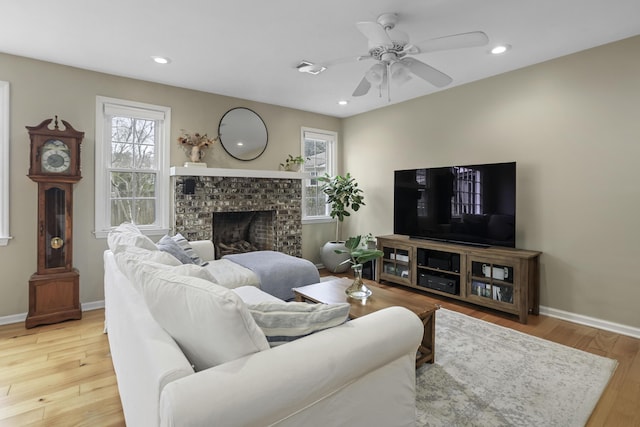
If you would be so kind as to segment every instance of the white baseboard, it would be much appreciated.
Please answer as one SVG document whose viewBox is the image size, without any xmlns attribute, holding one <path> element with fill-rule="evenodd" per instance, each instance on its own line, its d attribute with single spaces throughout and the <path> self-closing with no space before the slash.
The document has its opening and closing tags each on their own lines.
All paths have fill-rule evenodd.
<svg viewBox="0 0 640 427">
<path fill-rule="evenodd" d="M 19 314 L 12 315 L 0 317 L 0 325 L 4 325 L 16 323 L 21 323 L 25 321 L 28 313 L 21 313 Z M 82 303 L 81 306 L 82 311 L 89 311 L 104 308 L 104 299 L 99 301 L 90 302 L 86 303 Z"/>
<path fill-rule="evenodd" d="M 17 314 L 8 316 L 0 317 L 0 325 L 4 325 L 16 323 L 21 323 L 25 321 L 26 319 L 27 313 L 23 313 L 21 314 Z"/>
<path fill-rule="evenodd" d="M 83 311 L 88 311 L 105 308 L 105 304 L 104 300 L 100 300 L 98 301 L 90 302 L 86 303 L 82 303 L 81 306 Z"/>
<path fill-rule="evenodd" d="M 540 314 L 600 329 L 640 339 L 640 328 L 633 327 L 625 325 L 565 311 L 543 306 L 540 306 Z M 28 313 L 22 313 L 0 317 L 0 325 L 4 325 L 24 322 Z M 104 300 L 100 300 L 81 304 L 82 310 L 87 311 L 104 308 Z"/>
<path fill-rule="evenodd" d="M 543 306 L 540 306 L 540 314 L 592 327 L 640 339 L 640 328 L 607 321 L 591 317 Z"/>
</svg>

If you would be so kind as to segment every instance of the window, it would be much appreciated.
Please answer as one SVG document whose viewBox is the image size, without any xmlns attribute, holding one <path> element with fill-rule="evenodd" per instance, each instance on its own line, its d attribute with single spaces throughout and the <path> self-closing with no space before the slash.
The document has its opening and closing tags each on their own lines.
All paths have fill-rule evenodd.
<svg viewBox="0 0 640 427">
<path fill-rule="evenodd" d="M 481 174 L 479 170 L 462 167 L 453 167 L 453 173 L 454 179 L 453 184 L 452 213 L 452 217 L 460 217 L 464 214 L 482 214 L 481 193 Z"/>
<path fill-rule="evenodd" d="M 303 180 L 302 187 L 302 217 L 303 223 L 320 222 L 332 221 L 329 215 L 329 207 L 326 203 L 326 195 L 321 191 L 322 185 L 316 178 L 327 173 L 332 176 L 336 173 L 336 155 L 337 133 L 333 132 L 307 128 L 302 128 L 302 146 L 301 151 L 305 160 L 303 171 L 309 174 L 311 178 Z"/>
<path fill-rule="evenodd" d="M 133 222 L 146 234 L 165 234 L 169 228 L 169 162 L 170 108 L 111 98 L 97 97 L 96 108 L 96 191 L 95 232 L 97 237 L 105 237 L 110 229 L 124 222 Z"/>
<path fill-rule="evenodd" d="M 9 113 L 10 109 L 9 98 L 9 82 L 0 81 L 0 246 L 6 246 L 11 238 L 9 234 Z"/>
</svg>

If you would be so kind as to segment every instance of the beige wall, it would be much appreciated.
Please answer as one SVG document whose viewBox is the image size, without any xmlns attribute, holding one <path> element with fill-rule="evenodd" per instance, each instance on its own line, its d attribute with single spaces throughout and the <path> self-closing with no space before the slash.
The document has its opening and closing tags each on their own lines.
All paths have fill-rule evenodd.
<svg viewBox="0 0 640 427">
<path fill-rule="evenodd" d="M 24 125 L 34 125 L 56 114 L 86 133 L 82 155 L 84 179 L 75 187 L 75 266 L 81 271 L 81 301 L 89 302 L 103 299 L 101 254 L 107 243 L 93 238 L 93 209 L 94 107 L 96 94 L 172 106 L 172 140 L 182 128 L 215 134 L 220 117 L 230 108 L 241 106 L 252 108 L 263 117 L 269 130 L 269 146 L 263 156 L 252 162 L 233 161 L 218 145 L 208 154 L 208 162 L 224 168 L 274 169 L 286 154 L 299 152 L 300 126 L 339 131 L 343 170 L 353 173 L 365 191 L 367 206 L 345 223 L 343 236 L 361 233 L 385 234 L 392 232 L 392 183 L 394 169 L 469 163 L 518 161 L 517 246 L 543 251 L 541 274 L 541 298 L 543 306 L 640 328 L 637 303 L 640 299 L 640 281 L 634 268 L 640 256 L 640 228 L 637 221 L 640 199 L 636 165 L 640 157 L 638 101 L 640 97 L 640 36 L 343 120 L 299 111 L 101 74 L 0 54 L 0 79 L 11 82 L 11 244 L 0 248 L 0 317 L 27 311 L 27 282 L 35 267 L 36 184 L 27 179 L 29 143 Z M 322 224 L 303 227 L 303 255 L 317 263 L 318 247 L 333 236 L 333 224 Z M 177 145 L 172 147 L 172 165 L 180 165 L 185 159 Z"/>
<path fill-rule="evenodd" d="M 28 279 L 36 271 L 36 209 L 37 185 L 27 178 L 29 141 L 25 126 L 38 124 L 43 120 L 57 115 L 85 133 L 82 149 L 82 168 L 83 178 L 76 186 L 74 192 L 74 266 L 80 270 L 80 296 L 82 303 L 103 300 L 102 279 L 103 272 L 101 255 L 106 246 L 106 239 L 95 239 L 92 233 L 94 226 L 94 162 L 95 96 L 100 95 L 172 107 L 171 140 L 176 141 L 181 128 L 216 135 L 219 120 L 226 111 L 239 106 L 251 108 L 262 117 L 268 127 L 269 143 L 264 155 L 253 161 L 245 162 L 232 159 L 218 143 L 208 152 L 206 160 L 211 167 L 276 170 L 287 154 L 300 154 L 300 130 L 301 126 L 330 130 L 340 132 L 340 119 L 291 109 L 102 74 L 4 54 L 0 54 L 0 80 L 10 82 L 11 97 L 10 110 L 10 165 L 10 232 L 13 237 L 8 246 L 0 247 L 0 317 L 25 313 L 28 308 Z M 333 228 L 322 225 L 305 225 L 303 229 L 303 256 L 316 261 L 320 243 L 331 239 Z M 171 146 L 171 165 L 181 165 L 187 159 L 177 143 Z"/>
<path fill-rule="evenodd" d="M 509 73 L 343 120 L 344 168 L 356 177 L 364 189 L 367 206 L 348 223 L 349 235 L 370 231 L 377 234 L 391 233 L 393 228 L 392 197 L 393 171 L 397 169 L 475 163 L 517 161 L 517 247 L 541 251 L 541 304 L 548 307 L 639 328 L 640 279 L 638 267 L 640 256 L 640 187 L 638 177 L 640 154 L 640 36 Z"/>
</svg>

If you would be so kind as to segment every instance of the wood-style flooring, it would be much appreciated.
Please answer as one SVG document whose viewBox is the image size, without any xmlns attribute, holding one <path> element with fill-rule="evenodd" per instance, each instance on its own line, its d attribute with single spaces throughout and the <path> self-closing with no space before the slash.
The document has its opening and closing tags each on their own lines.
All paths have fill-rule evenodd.
<svg viewBox="0 0 640 427">
<path fill-rule="evenodd" d="M 83 319 L 26 330 L 22 324 L 0 326 L 0 426 L 124 426 L 124 421 L 111 359 L 107 337 L 103 332 L 104 310 L 83 312 Z M 544 316 L 529 316 L 528 325 L 517 323 L 517 318 L 495 313 L 456 301 L 433 297 L 433 302 L 449 309 L 546 339 L 596 354 L 616 359 L 619 363 L 616 371 L 587 425 L 621 427 L 640 426 L 640 340 L 629 337 Z"/>
</svg>

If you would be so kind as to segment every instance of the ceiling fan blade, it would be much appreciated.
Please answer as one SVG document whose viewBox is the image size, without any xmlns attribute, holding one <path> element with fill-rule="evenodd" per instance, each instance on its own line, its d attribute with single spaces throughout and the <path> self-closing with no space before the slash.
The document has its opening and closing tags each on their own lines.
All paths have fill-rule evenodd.
<svg viewBox="0 0 640 427">
<path fill-rule="evenodd" d="M 416 46 L 422 53 L 443 50 L 458 49 L 462 48 L 477 47 L 487 45 L 489 40 L 488 37 L 484 32 L 476 31 L 477 32 L 472 32 L 446 36 L 425 41 L 416 45 Z"/>
<path fill-rule="evenodd" d="M 445 87 L 453 81 L 451 77 L 424 63 L 414 58 L 408 57 L 403 59 L 400 61 L 407 66 L 412 73 L 437 87 Z"/>
<path fill-rule="evenodd" d="M 356 25 L 358 29 L 369 41 L 370 46 L 385 46 L 389 47 L 393 46 L 393 42 L 389 36 L 387 32 L 380 24 L 373 22 L 357 22 Z"/>
<path fill-rule="evenodd" d="M 366 77 L 363 77 L 362 79 L 354 91 L 352 95 L 352 96 L 357 97 L 362 96 L 367 94 L 371 87 L 371 83 L 368 81 Z"/>
</svg>

